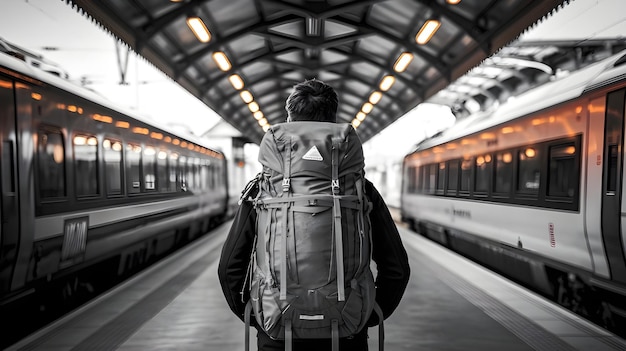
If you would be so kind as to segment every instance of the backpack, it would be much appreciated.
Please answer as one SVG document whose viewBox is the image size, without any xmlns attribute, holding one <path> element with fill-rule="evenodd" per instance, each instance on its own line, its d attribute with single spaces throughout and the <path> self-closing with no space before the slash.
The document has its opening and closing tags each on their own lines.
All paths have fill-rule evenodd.
<svg viewBox="0 0 626 351">
<path fill-rule="evenodd" d="M 292 339 L 333 339 L 333 351 L 338 348 L 338 338 L 354 335 L 365 327 L 372 312 L 376 310 L 381 321 L 380 334 L 382 347 L 382 315 L 375 301 L 375 283 L 370 267 L 371 255 L 371 235 L 369 217 L 371 204 L 365 196 L 364 179 L 364 159 L 361 143 L 352 125 L 323 122 L 299 121 L 274 125 L 265 135 L 260 145 L 259 160 L 264 170 L 258 178 L 258 191 L 254 201 L 256 212 L 256 234 L 250 269 L 250 300 L 246 309 L 246 350 L 249 342 L 248 330 L 250 310 L 254 311 L 257 324 L 274 340 L 285 340 L 286 349 L 290 351 Z"/>
</svg>

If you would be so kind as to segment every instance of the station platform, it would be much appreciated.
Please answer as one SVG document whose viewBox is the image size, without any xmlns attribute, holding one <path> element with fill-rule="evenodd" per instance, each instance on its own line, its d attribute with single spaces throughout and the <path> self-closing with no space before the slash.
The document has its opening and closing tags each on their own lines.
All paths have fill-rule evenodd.
<svg viewBox="0 0 626 351">
<path fill-rule="evenodd" d="M 584 320 L 535 294 L 400 226 L 400 231 L 410 258 L 412 275 L 403 300 L 397 310 L 385 323 L 385 349 L 390 351 L 405 350 L 435 350 L 439 351 L 468 350 L 543 350 L 547 351 L 574 350 L 626 350 L 626 341 Z M 221 291 L 217 276 L 217 266 L 221 247 L 230 226 L 228 222 L 197 241 L 81 308 L 13 345 L 7 350 L 45 350 L 50 351 L 73 350 L 244 350 L 244 324 L 230 312 Z M 370 350 L 377 350 L 377 329 L 370 330 Z M 251 351 L 256 349 L 255 334 L 252 330 Z"/>
</svg>

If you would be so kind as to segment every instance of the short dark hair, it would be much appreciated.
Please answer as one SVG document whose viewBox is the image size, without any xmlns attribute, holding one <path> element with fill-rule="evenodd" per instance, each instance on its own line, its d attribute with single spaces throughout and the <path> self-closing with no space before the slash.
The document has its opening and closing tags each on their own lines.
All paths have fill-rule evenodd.
<svg viewBox="0 0 626 351">
<path fill-rule="evenodd" d="M 319 80 L 311 79 L 295 85 L 291 93 L 286 102 L 285 108 L 288 114 L 287 121 L 309 121 L 336 122 L 337 116 L 336 116 L 338 105 L 338 96 L 334 89 L 329 85 Z"/>
</svg>

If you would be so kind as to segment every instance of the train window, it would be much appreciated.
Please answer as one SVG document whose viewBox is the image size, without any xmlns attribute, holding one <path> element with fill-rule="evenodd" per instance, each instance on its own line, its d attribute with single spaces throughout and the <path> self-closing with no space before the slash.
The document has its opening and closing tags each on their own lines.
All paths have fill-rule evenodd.
<svg viewBox="0 0 626 351">
<path fill-rule="evenodd" d="M 460 189 L 460 192 L 463 193 L 468 194 L 470 190 L 471 178 L 472 162 L 474 161 L 471 159 L 464 159 L 461 163 Z"/>
<path fill-rule="evenodd" d="M 98 156 L 98 142 L 96 136 L 78 134 L 74 136 L 73 140 L 75 175 L 76 191 L 76 195 L 80 197 L 99 195 L 98 183 L 99 185 L 98 176 L 97 162 Z"/>
<path fill-rule="evenodd" d="M 541 164 L 539 150 L 534 147 L 526 147 L 518 151 L 518 175 L 517 192 L 524 194 L 538 194 L 540 185 L 540 178 Z"/>
<path fill-rule="evenodd" d="M 140 166 L 142 150 L 141 146 L 134 144 L 128 144 L 126 150 L 127 172 L 127 179 L 128 193 L 138 193 L 141 191 L 141 187 Z"/>
<path fill-rule="evenodd" d="M 548 196 L 574 198 L 575 190 L 578 185 L 577 177 L 578 173 L 576 170 L 576 157 L 577 151 L 574 143 L 551 147 L 549 151 L 549 155 Z"/>
<path fill-rule="evenodd" d="M 618 160 L 619 152 L 619 145 L 615 144 L 610 144 L 612 145 L 608 145 L 608 150 L 607 154 L 608 160 L 607 167 L 608 165 L 607 176 L 607 184 L 606 189 L 607 193 L 611 193 L 615 194 L 617 190 L 617 178 L 619 162 Z"/>
<path fill-rule="evenodd" d="M 202 188 L 201 175 L 201 166 L 200 161 L 198 158 L 194 158 L 193 168 L 194 180 L 194 185 L 196 189 L 200 189 Z"/>
<path fill-rule="evenodd" d="M 413 167 L 413 173 L 411 178 L 413 183 L 412 192 L 415 193 L 421 193 L 423 190 L 423 178 L 424 180 L 423 174 L 422 167 Z M 221 171 L 221 166 L 220 169 Z"/>
<path fill-rule="evenodd" d="M 186 173 L 187 160 L 185 156 L 180 156 L 179 159 L 178 168 L 179 174 L 178 172 L 178 177 L 180 188 L 183 191 L 187 191 L 187 186 L 188 188 Z"/>
<path fill-rule="evenodd" d="M 177 186 L 178 164 L 178 154 L 174 153 L 172 153 L 171 155 L 170 153 L 169 168 L 169 185 L 168 187 L 169 191 L 177 191 Z"/>
<path fill-rule="evenodd" d="M 202 189 L 204 190 L 208 190 L 209 188 L 213 188 L 215 185 L 212 180 L 213 180 L 212 177 L 213 173 L 212 172 L 213 168 L 210 163 L 209 161 L 204 161 L 205 163 L 200 167 L 201 173 Z"/>
<path fill-rule="evenodd" d="M 144 186 L 146 191 L 152 191 L 156 190 L 156 149 L 151 146 L 146 146 L 143 151 L 143 168 Z"/>
<path fill-rule="evenodd" d="M 427 167 L 428 175 L 428 184 L 429 184 L 427 193 L 432 194 L 436 193 L 435 192 L 438 167 L 438 164 L 432 164 Z"/>
<path fill-rule="evenodd" d="M 447 188 L 446 193 L 450 195 L 455 195 L 458 188 L 459 167 L 460 161 L 458 160 L 452 160 L 448 162 L 448 177 Z"/>
<path fill-rule="evenodd" d="M 190 189 L 194 189 L 196 188 L 194 171 L 194 158 L 188 156 L 186 166 L 186 170 L 187 176 L 186 174 L 187 187 Z"/>
<path fill-rule="evenodd" d="M 446 170 L 446 166 L 445 162 L 442 162 L 437 165 L 438 168 L 437 177 L 436 189 L 438 193 L 442 193 L 444 189 L 445 179 Z"/>
<path fill-rule="evenodd" d="M 407 192 L 411 193 L 415 193 L 418 189 L 417 182 L 418 177 L 417 175 L 420 168 L 412 166 L 407 167 Z"/>
<path fill-rule="evenodd" d="M 169 178 L 168 165 L 168 156 L 166 151 L 160 150 L 157 155 L 157 184 L 160 192 L 165 192 L 169 191 L 169 185 L 170 187 L 168 176 Z"/>
<path fill-rule="evenodd" d="M 119 141 L 108 139 L 103 140 L 103 154 L 105 171 L 106 189 L 107 195 L 122 195 L 122 143 Z"/>
<path fill-rule="evenodd" d="M 57 198 L 66 196 L 65 157 L 65 153 L 63 137 L 59 130 L 44 129 L 46 130 L 38 130 L 37 147 L 38 181 L 38 191 L 41 199 L 46 199 Z"/>
<path fill-rule="evenodd" d="M 502 195 L 506 195 L 510 194 L 512 184 L 513 174 L 513 154 L 509 151 L 504 151 L 496 154 L 495 162 L 494 167 L 495 177 L 494 188 L 494 192 Z"/>
<path fill-rule="evenodd" d="M 476 169 L 475 178 L 475 192 L 478 193 L 487 194 L 489 189 L 490 179 L 490 173 L 492 158 L 491 154 L 487 154 L 476 157 L 475 162 Z"/>
</svg>

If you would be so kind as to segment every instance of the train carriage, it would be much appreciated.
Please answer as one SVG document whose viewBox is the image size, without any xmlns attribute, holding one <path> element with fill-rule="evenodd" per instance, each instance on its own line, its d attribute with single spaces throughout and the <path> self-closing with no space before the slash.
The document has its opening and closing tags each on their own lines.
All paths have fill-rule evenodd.
<svg viewBox="0 0 626 351">
<path fill-rule="evenodd" d="M 117 107 L 94 93 L 78 87 L 55 75 L 35 68 L 36 58 L 25 59 L 23 52 L 10 52 L 10 56 L 0 53 L 0 187 L 1 193 L 0 224 L 0 306 L 54 283 L 69 294 L 79 286 L 95 283 L 104 277 L 84 275 L 79 278 L 79 272 L 96 267 L 107 267 L 107 274 L 124 275 L 201 235 L 224 218 L 228 198 L 225 154 L 207 146 L 205 142 L 191 136 L 181 135 Z"/>
<path fill-rule="evenodd" d="M 606 325 L 622 325 L 626 317 L 626 236 L 622 231 L 626 210 L 626 198 L 622 196 L 624 153 L 624 118 L 626 102 L 626 51 L 521 95 L 492 111 L 480 113 L 460 121 L 440 135 L 424 141 L 404 158 L 401 206 L 402 218 L 423 234 L 540 291 L 561 303 Z"/>
</svg>

